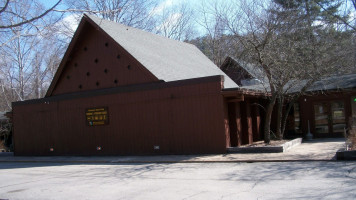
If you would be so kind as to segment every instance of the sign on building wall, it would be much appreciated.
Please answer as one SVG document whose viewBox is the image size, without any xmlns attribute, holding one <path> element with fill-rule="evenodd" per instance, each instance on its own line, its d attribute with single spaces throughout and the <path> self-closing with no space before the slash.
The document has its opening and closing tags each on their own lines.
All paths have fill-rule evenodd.
<svg viewBox="0 0 356 200">
<path fill-rule="evenodd" d="M 102 125 L 106 125 L 109 124 L 108 109 L 107 107 L 101 107 L 99 108 L 90 108 L 86 109 L 86 117 L 87 125 L 92 126 Z"/>
</svg>

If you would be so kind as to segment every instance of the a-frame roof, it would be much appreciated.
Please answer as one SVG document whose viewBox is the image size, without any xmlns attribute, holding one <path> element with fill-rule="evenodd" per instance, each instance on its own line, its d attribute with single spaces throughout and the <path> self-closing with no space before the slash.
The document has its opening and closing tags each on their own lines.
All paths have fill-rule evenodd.
<svg viewBox="0 0 356 200">
<path fill-rule="evenodd" d="M 261 80 L 261 81 L 266 80 L 266 77 L 263 71 L 258 67 L 254 65 L 243 61 L 230 56 L 226 57 L 226 58 L 220 68 L 229 67 L 239 68 L 243 70 L 251 76 L 251 78 L 255 78 Z"/>
<path fill-rule="evenodd" d="M 171 39 L 134 28 L 110 21 L 102 19 L 92 15 L 84 14 L 81 24 L 88 22 L 97 29 L 101 30 L 105 33 L 121 46 L 157 78 L 166 82 L 188 79 L 219 75 L 224 75 L 224 88 L 236 88 L 239 86 L 233 81 L 211 61 L 194 45 Z M 46 95 L 46 96 L 50 96 L 53 89 L 64 66 L 65 61 L 62 60 L 62 62 Z M 63 59 L 67 59 L 70 49 L 74 44 L 76 40 L 75 37 L 78 36 L 81 30 L 81 25 L 79 25 L 74 37 Z"/>
</svg>

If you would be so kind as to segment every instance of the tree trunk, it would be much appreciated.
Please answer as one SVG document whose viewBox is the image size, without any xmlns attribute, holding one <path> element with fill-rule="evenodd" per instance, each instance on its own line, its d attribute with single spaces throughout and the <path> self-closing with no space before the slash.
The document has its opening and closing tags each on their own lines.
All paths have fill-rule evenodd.
<svg viewBox="0 0 356 200">
<path fill-rule="evenodd" d="M 275 105 L 276 98 L 276 94 L 273 94 L 271 99 L 267 107 L 266 112 L 264 128 L 264 142 L 268 144 L 270 143 L 270 127 L 272 115 L 274 105 Z"/>
<path fill-rule="evenodd" d="M 298 98 L 292 98 L 294 99 L 290 102 L 289 103 L 289 104 L 283 116 L 282 121 L 281 132 L 282 130 L 282 136 L 283 136 L 285 131 L 287 119 L 290 111 L 291 109 L 294 105 L 297 99 Z"/>
</svg>

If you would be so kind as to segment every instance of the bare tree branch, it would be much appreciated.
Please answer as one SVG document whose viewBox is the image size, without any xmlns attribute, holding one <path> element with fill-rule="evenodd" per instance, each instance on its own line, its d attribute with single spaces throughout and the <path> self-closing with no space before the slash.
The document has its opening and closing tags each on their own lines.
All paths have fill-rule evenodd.
<svg viewBox="0 0 356 200">
<path fill-rule="evenodd" d="M 10 0 L 7 0 L 5 3 L 4 7 L 0 9 L 0 13 L 4 12 L 9 4 Z"/>
<path fill-rule="evenodd" d="M 16 27 L 29 23 L 33 22 L 34 21 L 43 17 L 53 10 L 62 0 L 59 0 L 55 5 L 47 10 L 41 14 L 37 16 L 30 19 L 27 19 L 21 22 L 9 25 L 0 25 L 0 29 L 4 29 Z M 8 3 L 9 2 L 7 2 L 6 7 Z M 5 6 L 4 8 L 6 9 Z"/>
</svg>

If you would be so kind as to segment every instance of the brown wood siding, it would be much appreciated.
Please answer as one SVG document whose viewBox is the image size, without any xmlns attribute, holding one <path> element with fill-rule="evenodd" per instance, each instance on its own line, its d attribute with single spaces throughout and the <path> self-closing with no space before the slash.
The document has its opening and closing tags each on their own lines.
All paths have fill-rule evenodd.
<svg viewBox="0 0 356 200">
<path fill-rule="evenodd" d="M 255 103 L 251 108 L 252 110 L 252 116 L 253 132 L 253 141 L 257 141 L 261 140 L 260 129 L 261 120 L 260 115 L 260 109 L 256 100 Z"/>
<path fill-rule="evenodd" d="M 101 31 L 96 29 L 87 23 L 86 22 L 70 54 L 68 59 L 65 63 L 58 80 L 51 95 L 56 95 L 74 92 L 116 87 L 126 85 L 154 82 L 159 80 L 155 77 L 134 58 L 129 54 L 111 38 Z"/>
<path fill-rule="evenodd" d="M 241 123 L 240 106 L 240 102 L 232 102 L 228 104 L 229 112 L 229 117 L 230 135 L 230 143 L 232 147 L 241 146 L 242 142 L 242 134 L 241 127 L 242 129 Z"/>
<path fill-rule="evenodd" d="M 226 142 L 224 112 L 224 102 L 222 97 L 220 80 L 212 82 L 197 83 L 158 89 L 101 95 L 90 97 L 60 100 L 43 103 L 20 104 L 14 105 L 13 112 L 15 155 L 126 155 L 161 154 L 185 154 L 208 153 L 226 153 Z M 99 126 L 90 126 L 86 124 L 85 112 L 86 108 L 104 107 L 108 107 L 109 117 L 109 125 Z M 160 150 L 154 150 L 154 146 L 159 146 Z M 98 151 L 96 147 L 101 147 L 102 151 Z M 55 149 L 52 153 L 49 148 Z"/>
<path fill-rule="evenodd" d="M 226 147 L 231 147 L 230 128 L 229 108 L 230 109 L 228 106 L 228 102 L 224 99 L 224 123 L 225 141 Z"/>
<path fill-rule="evenodd" d="M 230 146 L 234 147 L 238 146 L 238 132 L 236 111 L 239 112 L 239 110 L 236 110 L 235 102 L 230 102 L 232 103 L 228 103 L 229 126 L 230 134 Z"/>
<path fill-rule="evenodd" d="M 249 101 L 244 101 L 246 102 L 241 102 L 241 107 L 240 105 L 241 110 L 242 128 L 242 144 L 252 144 L 253 142 L 252 123 L 251 114 L 250 105 Z"/>
</svg>

